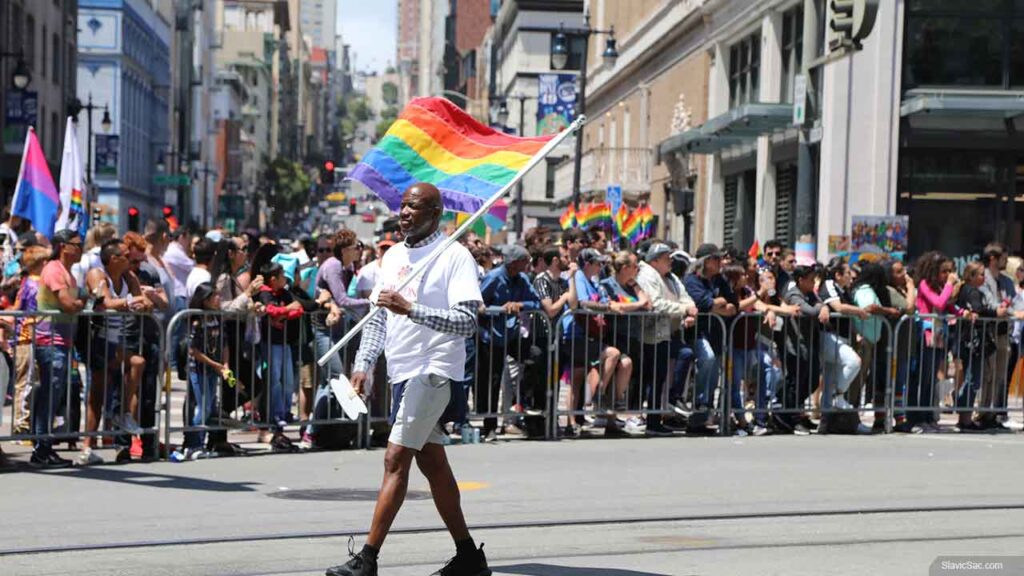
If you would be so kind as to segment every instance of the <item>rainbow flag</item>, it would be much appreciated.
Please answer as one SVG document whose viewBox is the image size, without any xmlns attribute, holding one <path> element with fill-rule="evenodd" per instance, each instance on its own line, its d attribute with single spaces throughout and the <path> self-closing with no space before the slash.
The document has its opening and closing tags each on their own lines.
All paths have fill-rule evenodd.
<svg viewBox="0 0 1024 576">
<path fill-rule="evenodd" d="M 748 251 L 748 256 L 754 260 L 758 260 L 760 255 L 760 249 L 759 242 L 755 239 Z"/>
<path fill-rule="evenodd" d="M 34 129 L 30 127 L 26 136 L 26 141 L 12 204 L 12 214 L 31 221 L 33 228 L 48 238 L 52 238 L 60 206 L 59 195 Z"/>
<path fill-rule="evenodd" d="M 622 222 L 620 226 L 620 234 L 624 237 L 629 239 L 632 244 L 638 243 L 642 238 L 642 215 L 640 210 L 635 210 L 628 215 Z"/>
<path fill-rule="evenodd" d="M 644 204 L 639 208 L 641 228 L 640 237 L 643 238 L 647 238 L 651 236 L 653 231 L 653 213 L 649 204 Z"/>
<path fill-rule="evenodd" d="M 603 201 L 598 203 L 593 203 L 581 208 L 577 218 L 579 225 L 584 228 L 608 226 L 612 223 L 610 207 Z"/>
<path fill-rule="evenodd" d="M 575 207 L 574 204 L 570 202 L 560 218 L 560 227 L 564 230 L 572 228 L 577 226 Z"/>
<path fill-rule="evenodd" d="M 409 186 L 419 182 L 433 183 L 441 191 L 445 209 L 457 212 L 472 213 L 504 187 L 553 136 L 522 138 L 503 134 L 481 124 L 448 100 L 436 96 L 412 99 L 378 144 L 350 172 L 348 178 L 363 183 L 387 204 L 392 211 L 398 211 L 402 195 Z M 508 207 L 496 205 L 489 211 L 488 225 L 507 218 Z"/>
</svg>

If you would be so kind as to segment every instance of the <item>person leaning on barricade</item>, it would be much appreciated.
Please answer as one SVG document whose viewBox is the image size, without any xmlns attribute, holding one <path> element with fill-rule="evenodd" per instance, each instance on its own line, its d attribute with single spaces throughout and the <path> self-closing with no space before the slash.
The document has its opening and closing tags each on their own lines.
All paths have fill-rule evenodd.
<svg viewBox="0 0 1024 576">
<path fill-rule="evenodd" d="M 843 257 L 836 257 L 830 260 L 825 270 L 825 277 L 819 286 L 819 300 L 830 308 L 830 312 L 844 316 L 832 319 L 824 325 L 821 337 L 820 352 L 822 356 L 824 388 L 821 406 L 828 408 L 833 407 L 840 410 L 850 410 L 855 408 L 844 395 L 860 371 L 862 362 L 860 357 L 851 345 L 856 343 L 851 316 L 863 320 L 870 316 L 867 311 L 856 306 L 849 291 L 853 281 L 853 276 L 849 265 Z"/>
<path fill-rule="evenodd" d="M 918 317 L 914 336 L 920 340 L 912 344 L 918 351 L 917 373 L 910 375 L 906 399 L 908 421 L 912 426 L 911 431 L 915 433 L 930 433 L 939 432 L 934 405 L 934 388 L 939 374 L 945 374 L 947 369 L 947 354 L 950 337 L 950 316 L 963 316 L 963 310 L 954 305 L 958 286 L 958 280 L 952 260 L 940 252 L 932 251 L 924 254 L 918 259 L 916 267 L 919 282 L 916 301 Z"/>
<path fill-rule="evenodd" d="M 639 267 L 637 255 L 629 251 L 620 251 L 613 256 L 612 264 L 615 273 L 601 280 L 600 285 L 611 301 L 619 304 L 617 312 L 627 314 L 652 310 L 652 303 L 650 298 L 637 281 Z M 640 340 L 644 319 L 632 316 L 618 318 L 612 315 L 608 317 L 609 329 L 609 343 L 622 352 L 623 356 L 630 359 L 639 357 L 644 351 Z M 624 386 L 615 390 L 614 412 L 606 417 L 610 420 L 605 428 L 605 436 L 627 436 L 628 432 L 619 427 L 614 421 L 617 413 L 630 409 L 628 399 L 633 396 L 639 400 L 633 403 L 638 407 L 642 401 L 644 381 L 650 384 L 650 378 L 643 378 L 655 373 L 655 363 L 666 364 L 671 361 L 666 355 L 659 359 L 651 358 L 646 370 L 638 383 L 641 393 L 634 394 L 631 387 Z M 666 377 L 668 371 L 664 370 L 661 380 Z M 639 423 L 634 421 L 633 426 L 639 427 Z"/>
<path fill-rule="evenodd" d="M 272 434 L 270 444 L 276 450 L 293 451 L 293 443 L 284 433 L 284 427 L 291 417 L 291 397 L 295 390 L 295 370 L 297 358 L 293 356 L 294 348 L 286 335 L 297 340 L 298 320 L 302 315 L 302 306 L 287 288 L 287 279 L 281 264 L 271 262 L 264 265 L 261 271 L 266 283 L 258 292 L 258 302 L 264 306 L 265 313 L 261 328 L 262 358 L 267 386 L 267 400 L 262 403 L 266 411 L 264 421 L 269 423 Z"/>
<path fill-rule="evenodd" d="M 489 272 L 483 279 L 480 286 L 484 306 L 488 308 L 501 308 L 500 312 L 489 310 L 482 315 L 479 321 L 480 348 L 477 352 L 476 384 L 474 391 L 477 414 L 492 414 L 498 411 L 498 393 L 509 357 L 522 364 L 521 397 L 528 397 L 532 404 L 533 397 L 544 397 L 537 389 L 546 385 L 538 369 L 544 367 L 540 358 L 544 350 L 521 332 L 520 312 L 540 310 L 540 300 L 525 273 L 530 262 L 529 253 L 522 246 L 512 245 L 505 252 L 505 263 Z M 484 419 L 481 435 L 486 442 L 495 440 L 497 432 L 497 417 L 489 416 Z"/>
<path fill-rule="evenodd" d="M 126 318 L 126 349 L 140 352 L 143 357 L 149 359 L 145 364 L 140 382 L 139 399 L 139 425 L 146 430 L 156 425 L 156 407 L 159 390 L 159 374 L 160 364 L 156 359 L 161 357 L 161 333 L 163 325 L 155 315 L 133 315 Z M 123 238 L 129 261 L 129 271 L 138 281 L 142 295 L 152 306 L 154 314 L 165 314 L 169 309 L 170 303 L 162 283 L 159 269 L 150 263 L 147 254 L 148 244 L 144 237 L 135 232 L 127 232 Z M 159 455 L 156 434 L 148 433 L 132 439 L 129 455 L 148 460 L 156 459 Z"/>
<path fill-rule="evenodd" d="M 885 431 L 886 410 L 882 409 L 887 401 L 886 394 L 889 358 L 886 352 L 892 335 L 891 329 L 886 329 L 883 324 L 887 318 L 894 326 L 903 312 L 893 306 L 888 288 L 885 269 L 878 262 L 863 262 L 860 272 L 851 290 L 851 297 L 856 305 L 870 315 L 867 319 L 855 318 L 854 325 L 861 338 L 859 350 L 862 360 L 862 369 L 858 377 L 862 384 L 857 388 L 866 388 L 866 397 L 875 409 L 872 433 L 881 433 Z M 856 404 L 859 399 L 859 394 L 851 394 L 850 400 Z"/>
<path fill-rule="evenodd" d="M 994 348 L 993 353 L 986 357 L 979 401 L 980 408 L 987 409 L 979 413 L 977 421 L 980 427 L 987 430 L 1007 431 L 1008 429 L 1000 420 L 1006 418 L 1007 390 L 1018 357 L 1016 348 L 1010 346 L 1010 323 L 1005 321 L 994 322 L 992 328 Z M 1009 309 L 1016 292 L 1013 280 L 1004 273 L 1008 263 L 1008 255 L 1006 246 L 998 242 L 992 242 L 985 246 L 982 258 L 984 269 L 984 281 L 980 288 L 988 309 Z"/>
<path fill-rule="evenodd" d="M 588 314 L 567 314 L 563 316 L 561 351 L 561 364 L 569 369 L 570 384 L 566 396 L 568 410 L 579 410 L 584 405 L 583 382 L 587 383 L 590 397 L 596 400 L 608 397 L 605 393 L 614 376 L 616 390 L 627 387 L 632 374 L 632 359 L 623 358 L 620 350 L 605 343 L 606 320 L 600 312 L 618 312 L 620 305 L 616 302 L 610 302 L 595 280 L 601 270 L 610 260 L 607 256 L 590 248 L 579 251 L 578 269 L 573 279 L 578 296 L 579 308 L 592 312 Z M 581 415 L 570 419 L 564 431 L 566 436 L 576 436 L 579 432 L 573 425 L 574 419 L 577 425 L 583 425 L 584 419 Z"/>
<path fill-rule="evenodd" d="M 644 254 L 644 261 L 638 264 L 637 283 L 650 299 L 652 309 L 658 316 L 644 322 L 640 337 L 643 349 L 641 382 L 649 410 L 661 409 L 658 405 L 668 373 L 665 369 L 674 361 L 678 361 L 681 349 L 688 346 L 680 334 L 683 327 L 694 327 L 698 310 L 682 283 L 672 272 L 672 250 L 665 244 L 658 242 L 648 246 Z M 659 414 L 650 414 L 646 422 L 646 433 L 650 435 L 669 435 L 673 432 L 663 425 L 662 418 Z M 674 410 L 678 403 L 680 411 L 685 401 L 680 390 L 677 397 L 670 397 L 669 401 Z"/>
<path fill-rule="evenodd" d="M 704 244 L 698 247 L 693 271 L 683 280 L 686 291 L 693 300 L 701 316 L 697 320 L 697 336 L 694 342 L 696 361 L 696 389 L 694 411 L 688 423 L 688 433 L 701 433 L 713 422 L 710 415 L 713 408 L 715 387 L 719 377 L 726 336 L 719 318 L 733 318 L 737 313 L 730 287 L 721 276 L 722 253 L 715 244 Z"/>
<path fill-rule="evenodd" d="M 916 358 L 917 346 L 912 345 L 912 329 L 913 325 L 910 321 L 916 311 L 916 283 L 907 271 L 905 264 L 897 260 L 890 260 L 883 263 L 891 306 L 901 313 L 892 319 L 895 362 L 893 401 L 893 432 L 911 432 L 913 424 L 907 421 L 905 392 L 913 362 L 912 356 Z M 899 329 L 904 325 L 908 329 Z"/>
<path fill-rule="evenodd" d="M 821 338 L 821 326 L 827 324 L 831 317 L 829 307 L 819 300 L 815 287 L 818 271 L 816 265 L 797 265 L 790 274 L 791 279 L 783 294 L 783 301 L 787 304 L 798 308 L 799 314 L 787 324 L 787 345 L 785 349 L 785 378 L 780 398 L 784 408 L 791 411 L 785 414 L 777 414 L 773 419 L 776 432 L 790 432 L 805 436 L 816 428 L 806 413 L 801 412 L 812 391 L 817 387 L 821 368 L 820 342 Z"/>
<path fill-rule="evenodd" d="M 957 297 L 957 307 L 965 312 L 958 331 L 959 337 L 955 355 L 963 365 L 966 378 L 955 395 L 958 414 L 958 427 L 961 432 L 981 431 L 989 428 L 983 423 L 990 418 L 994 419 L 992 413 L 981 411 L 976 419 L 972 419 L 971 411 L 974 407 L 976 394 L 983 383 L 983 372 L 990 367 L 990 359 L 997 354 L 996 334 L 995 325 L 982 319 L 1006 318 L 1007 314 L 1007 304 L 1000 304 L 996 307 L 991 306 L 992 300 L 986 296 L 982 288 L 985 282 L 985 266 L 979 262 L 971 262 L 965 267 L 963 283 Z M 986 408 L 990 407 L 983 402 L 980 407 Z"/>
<path fill-rule="evenodd" d="M 87 360 L 90 371 L 89 391 L 87 395 L 85 429 L 87 433 L 99 430 L 100 420 L 108 406 L 117 405 L 121 409 L 111 412 L 109 424 L 127 434 L 136 435 L 143 433 L 136 416 L 139 408 L 139 388 L 147 362 L 137 348 L 131 350 L 125 328 L 130 314 L 151 311 L 154 305 L 143 297 L 138 280 L 130 271 L 127 248 L 122 240 L 114 238 L 100 247 L 100 267 L 91 269 L 85 276 L 86 285 L 94 311 L 110 313 L 91 317 L 91 341 L 86 348 L 90 351 Z M 97 464 L 103 460 L 92 451 L 96 438 L 87 436 L 83 441 L 83 450 L 80 456 L 82 464 Z M 128 449 L 118 449 L 118 461 L 130 459 Z"/>
</svg>

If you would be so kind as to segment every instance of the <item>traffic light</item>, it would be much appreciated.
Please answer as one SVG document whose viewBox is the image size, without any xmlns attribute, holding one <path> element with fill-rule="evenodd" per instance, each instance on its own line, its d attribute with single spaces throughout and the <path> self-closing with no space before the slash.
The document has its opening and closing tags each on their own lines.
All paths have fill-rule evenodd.
<svg viewBox="0 0 1024 576">
<path fill-rule="evenodd" d="M 164 206 L 162 209 L 162 213 L 163 217 L 167 223 L 169 228 L 172 232 L 178 228 L 179 224 L 177 219 L 174 213 L 173 207 L 169 206 Z"/>
<path fill-rule="evenodd" d="M 349 200 L 350 212 L 353 216 L 357 214 L 357 202 L 356 198 L 350 198 Z"/>
<path fill-rule="evenodd" d="M 321 179 L 322 184 L 327 185 L 334 185 L 334 174 L 335 164 L 331 161 L 324 161 L 322 174 Z"/>
<path fill-rule="evenodd" d="M 846 47 L 851 47 L 856 50 L 861 50 L 863 41 L 870 34 L 876 19 L 879 4 L 879 0 L 829 0 L 829 28 L 832 34 L 829 44 L 829 50 L 833 51 Z"/>
<path fill-rule="evenodd" d="M 127 213 L 128 215 L 128 231 L 139 232 L 139 212 L 138 208 L 134 206 L 130 206 Z"/>
</svg>

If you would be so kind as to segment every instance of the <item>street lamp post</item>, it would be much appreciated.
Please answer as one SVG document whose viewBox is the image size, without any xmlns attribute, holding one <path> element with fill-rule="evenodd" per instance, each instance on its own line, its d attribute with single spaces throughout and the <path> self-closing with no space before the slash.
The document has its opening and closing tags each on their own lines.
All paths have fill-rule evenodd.
<svg viewBox="0 0 1024 576">
<path fill-rule="evenodd" d="M 525 215 L 523 200 L 523 183 L 521 179 L 517 185 L 516 195 L 517 213 L 517 219 L 515 225 L 515 229 L 518 238 L 522 236 L 524 227 Z M 525 137 L 524 131 L 525 131 L 524 115 L 525 101 L 529 99 L 535 99 L 519 92 L 512 96 L 519 101 L 519 113 L 518 136 Z"/>
<path fill-rule="evenodd" d="M 14 52 L 0 52 L 0 60 L 7 58 L 12 58 L 16 59 L 16 64 L 11 79 L 13 87 L 18 90 L 25 90 L 32 80 L 31 74 L 24 59 L 24 55 L 22 51 Z"/>
<path fill-rule="evenodd" d="M 87 163 L 86 178 L 90 188 L 85 198 L 86 206 L 86 213 L 90 214 L 93 192 L 92 187 L 94 174 L 93 141 L 94 136 L 92 120 L 94 111 L 102 109 L 104 113 L 101 122 L 101 129 L 108 133 L 112 126 L 112 121 L 109 112 L 109 107 L 105 104 L 101 106 L 93 103 L 91 93 L 87 104 L 83 105 L 77 97 L 69 104 L 69 113 L 77 124 L 79 114 L 83 111 L 87 111 Z"/>
<path fill-rule="evenodd" d="M 610 26 L 608 30 L 597 30 L 590 27 L 589 11 L 584 16 L 584 28 L 565 28 L 560 25 L 551 48 L 551 58 L 554 68 L 560 70 L 564 69 L 568 62 L 570 54 L 568 42 L 569 37 L 575 38 L 580 37 L 584 39 L 584 47 L 582 52 L 579 75 L 579 89 L 577 95 L 576 114 L 581 115 L 585 113 L 585 102 L 587 67 L 589 47 L 589 36 L 594 35 L 608 35 L 602 57 L 607 65 L 614 66 L 618 56 L 616 45 L 614 26 Z M 573 179 L 573 204 L 575 209 L 579 209 L 582 147 L 582 133 L 577 133 L 575 145 L 575 155 Z"/>
<path fill-rule="evenodd" d="M 204 162 L 201 166 L 195 169 L 195 174 L 197 178 L 199 174 L 203 174 L 203 187 L 202 200 L 203 204 L 202 213 L 202 226 L 204 227 L 208 225 L 208 178 L 211 173 L 216 177 L 218 173 L 215 169 L 210 169 L 208 163 Z"/>
</svg>

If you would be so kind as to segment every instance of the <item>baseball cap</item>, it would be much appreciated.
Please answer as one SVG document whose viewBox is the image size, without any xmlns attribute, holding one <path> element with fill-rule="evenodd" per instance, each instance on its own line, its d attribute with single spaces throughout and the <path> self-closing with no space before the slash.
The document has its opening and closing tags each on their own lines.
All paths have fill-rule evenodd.
<svg viewBox="0 0 1024 576">
<path fill-rule="evenodd" d="M 586 248 L 581 251 L 579 255 L 579 260 L 584 264 L 588 264 L 596 262 L 600 262 L 605 263 L 610 262 L 610 258 L 593 248 Z"/>
<path fill-rule="evenodd" d="M 655 243 L 648 247 L 644 258 L 646 262 L 652 262 L 662 256 L 673 252 L 669 246 L 663 243 Z"/>
<path fill-rule="evenodd" d="M 513 262 L 531 258 L 530 257 L 529 253 L 524 247 L 517 245 L 507 245 L 502 252 L 506 263 Z"/>
<path fill-rule="evenodd" d="M 722 258 L 722 253 L 716 245 L 711 243 L 706 243 L 699 246 L 695 254 L 697 259 L 702 260 L 709 258 Z"/>
<path fill-rule="evenodd" d="M 690 254 L 683 250 L 677 250 L 671 253 L 672 260 L 686 264 L 688 266 L 693 261 L 693 257 Z"/>
</svg>

